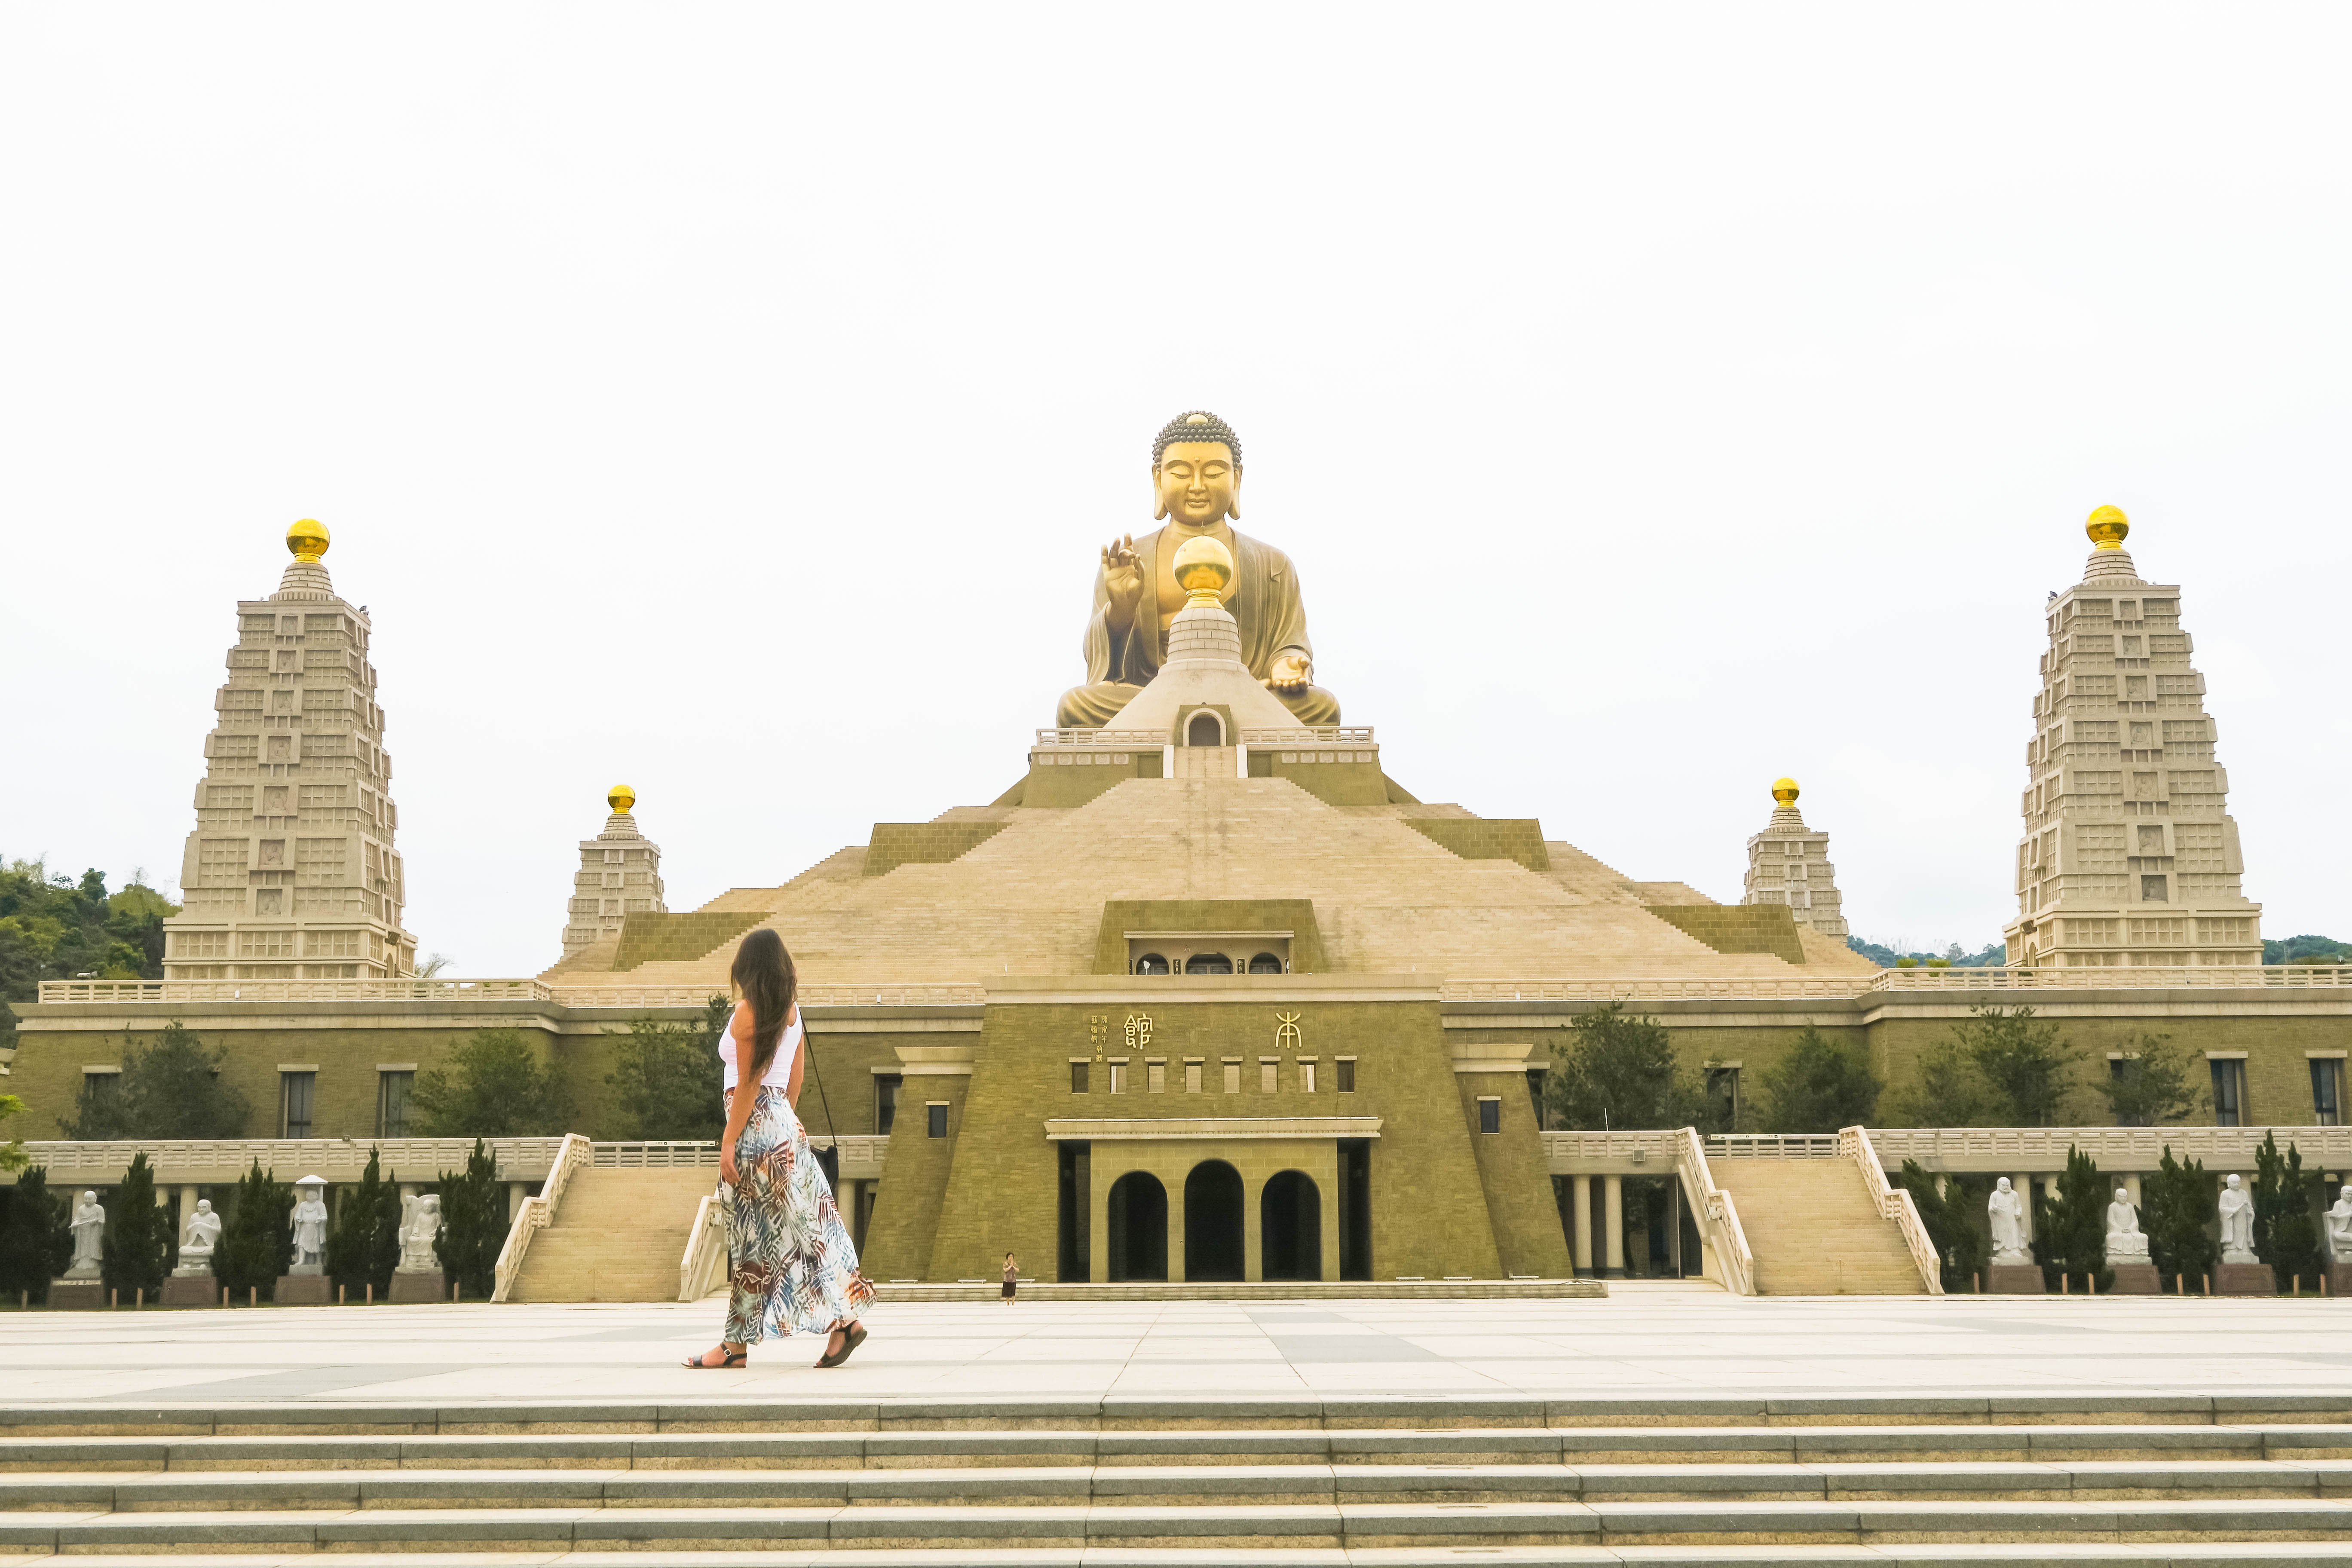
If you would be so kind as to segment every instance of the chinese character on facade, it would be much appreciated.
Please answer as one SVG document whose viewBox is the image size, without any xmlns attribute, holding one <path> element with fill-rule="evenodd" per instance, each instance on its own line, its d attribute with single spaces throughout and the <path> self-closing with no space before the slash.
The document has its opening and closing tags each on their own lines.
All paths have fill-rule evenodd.
<svg viewBox="0 0 2352 1568">
<path fill-rule="evenodd" d="M 1276 1035 L 1276 1047 L 1277 1050 L 1286 1047 L 1296 1049 L 1302 1044 L 1302 1038 L 1297 1026 L 1298 1013 L 1277 1013 L 1277 1029 Z"/>
</svg>

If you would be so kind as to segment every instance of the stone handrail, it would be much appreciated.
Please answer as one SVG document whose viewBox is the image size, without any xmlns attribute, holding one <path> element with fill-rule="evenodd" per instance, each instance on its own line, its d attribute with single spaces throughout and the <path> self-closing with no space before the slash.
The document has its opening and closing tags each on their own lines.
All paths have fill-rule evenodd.
<svg viewBox="0 0 2352 1568">
<path fill-rule="evenodd" d="M 1554 1173 L 1663 1173 L 1678 1158 L 1675 1133 L 1659 1130 L 1619 1130 L 1608 1131 L 1553 1131 L 1539 1132 L 1549 1169 Z"/>
<path fill-rule="evenodd" d="M 810 985 L 800 987 L 797 1000 L 812 1007 L 853 1006 L 964 1006 L 982 1005 L 987 997 L 984 987 L 975 984 L 887 984 Z M 707 984 L 680 986 L 560 986 L 551 999 L 569 1007 L 655 1008 L 701 1007 L 716 992 Z"/>
<path fill-rule="evenodd" d="M 1710 1134 L 1706 1140 L 1719 1158 L 1837 1158 L 1844 1150 L 1838 1134 Z"/>
<path fill-rule="evenodd" d="M 1910 1159 L 1930 1172 L 2021 1175 L 2063 1172 L 2070 1148 L 2080 1148 L 2106 1173 L 2147 1173 L 2158 1170 L 2168 1147 L 2177 1160 L 2198 1159 L 2213 1172 L 2250 1171 L 2264 1136 L 2274 1136 L 2282 1152 L 2291 1142 L 2303 1152 L 2306 1165 L 2338 1171 L 2352 1168 L 2352 1127 L 2289 1126 L 2124 1128 L 2094 1126 L 2042 1128 L 1872 1129 L 1868 1136 L 1878 1158 L 1890 1169 Z"/>
<path fill-rule="evenodd" d="M 89 1185 L 110 1185 L 119 1181 L 135 1153 L 145 1152 L 159 1185 L 227 1184 L 244 1174 L 255 1163 L 289 1179 L 315 1173 L 336 1184 L 359 1182 L 372 1151 L 380 1154 L 383 1178 L 420 1184 L 436 1180 L 441 1172 L 465 1169 L 475 1142 L 467 1138 L 388 1138 L 384 1139 L 37 1141 L 25 1145 L 30 1163 L 46 1167 L 53 1183 L 68 1179 Z M 484 1139 L 503 1180 L 537 1181 L 553 1170 L 563 1140 L 552 1136 Z"/>
<path fill-rule="evenodd" d="M 552 1224 L 563 1191 L 573 1171 L 589 1163 L 593 1149 L 589 1140 L 578 1134 L 566 1134 L 539 1195 L 526 1199 L 517 1212 L 506 1241 L 496 1262 L 492 1301 L 508 1301 L 534 1233 Z"/>
<path fill-rule="evenodd" d="M 1170 742 L 1170 735 L 1160 731 L 1132 729 L 1117 730 L 1058 729 L 1040 729 L 1035 733 L 1035 745 L 1042 747 L 1061 746 L 1109 747 L 1133 750 L 1160 751 Z"/>
<path fill-rule="evenodd" d="M 2250 966 L 2021 969 L 1943 968 L 1886 969 L 1871 975 L 1802 976 L 1564 978 L 1457 980 L 1440 984 L 1440 997 L 1445 1002 L 1666 1000 L 1687 998 L 1859 998 L 1869 994 L 1918 991 L 1947 993 L 2084 989 L 2352 989 L 2352 965 Z"/>
<path fill-rule="evenodd" d="M 565 984 L 553 986 L 537 980 L 400 981 L 323 980 L 219 981 L 41 982 L 39 998 L 42 1005 L 158 1003 L 190 1005 L 237 1002 L 492 1001 L 556 1003 L 566 1006 L 637 1009 L 701 1007 L 724 987 L 709 984 L 667 986 Z M 887 984 L 803 986 L 799 996 L 811 1006 L 889 1005 L 894 1006 L 981 1005 L 985 1000 L 985 988 L 976 984 Z"/>
<path fill-rule="evenodd" d="M 728 1256 L 723 1206 L 716 1194 L 699 1199 L 680 1262 L 678 1300 L 685 1303 L 699 1300 L 722 1282 Z"/>
<path fill-rule="evenodd" d="M 1242 743 L 1255 749 L 1271 747 L 1333 745 L 1353 747 L 1376 746 L 1372 727 L 1326 726 L 1288 728 L 1243 729 L 1238 736 Z"/>
<path fill-rule="evenodd" d="M 1694 1129 L 1686 1127 L 1671 1134 L 1675 1170 L 1681 1182 L 1686 1202 L 1705 1244 L 1706 1260 L 1714 1265 L 1718 1282 L 1734 1294 L 1755 1295 L 1754 1260 L 1732 1195 L 1714 1184 L 1704 1147 Z"/>
<path fill-rule="evenodd" d="M 1889 1184 L 1866 1128 L 1857 1125 L 1842 1129 L 1835 1138 L 1841 1152 L 1857 1164 L 1866 1193 L 1882 1217 L 1895 1221 L 1928 1294 L 1942 1295 L 1940 1254 L 1926 1228 L 1910 1191 Z"/>
<path fill-rule="evenodd" d="M 1675 1000 L 1687 998 L 1854 998 L 1867 991 L 1869 979 L 1858 976 L 1787 977 L 1770 975 L 1753 977 L 1644 977 L 1463 980 L 1442 982 L 1437 989 L 1443 1002 L 1510 1002 Z"/>
</svg>

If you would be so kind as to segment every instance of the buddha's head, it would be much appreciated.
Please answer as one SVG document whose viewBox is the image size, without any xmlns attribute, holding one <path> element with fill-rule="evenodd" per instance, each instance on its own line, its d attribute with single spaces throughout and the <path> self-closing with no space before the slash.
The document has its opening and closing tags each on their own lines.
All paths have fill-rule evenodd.
<svg viewBox="0 0 2352 1568">
<path fill-rule="evenodd" d="M 1195 530 L 1213 526 L 1220 518 L 1240 519 L 1238 497 L 1242 468 L 1241 445 L 1233 429 L 1215 415 L 1198 410 L 1177 416 L 1161 428 L 1155 440 L 1152 469 L 1156 500 L 1155 518 L 1171 518 Z"/>
</svg>

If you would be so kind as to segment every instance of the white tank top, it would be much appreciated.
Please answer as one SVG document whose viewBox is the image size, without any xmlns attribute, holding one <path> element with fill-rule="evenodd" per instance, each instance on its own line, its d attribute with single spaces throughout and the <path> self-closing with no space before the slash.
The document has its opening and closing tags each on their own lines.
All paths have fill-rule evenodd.
<svg viewBox="0 0 2352 1568">
<path fill-rule="evenodd" d="M 802 1022 L 795 1005 L 793 1018 L 780 1040 L 772 1062 L 761 1081 L 763 1086 L 788 1087 L 794 1056 L 803 1035 Z M 730 1091 L 738 1086 L 739 1077 L 736 1045 L 730 1015 L 730 1027 L 721 1033 L 717 1050 L 723 1064 L 723 1088 Z M 740 1014 L 747 1004 L 738 1003 L 736 1011 Z"/>
</svg>

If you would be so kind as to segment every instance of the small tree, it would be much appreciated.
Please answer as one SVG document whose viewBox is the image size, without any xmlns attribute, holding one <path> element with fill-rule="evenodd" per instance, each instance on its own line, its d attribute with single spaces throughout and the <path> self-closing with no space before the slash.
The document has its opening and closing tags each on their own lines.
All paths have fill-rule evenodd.
<svg viewBox="0 0 2352 1568">
<path fill-rule="evenodd" d="M 1760 1076 L 1763 1131 L 1788 1133 L 1825 1133 L 1874 1120 L 1883 1088 L 1862 1048 L 1822 1035 L 1813 1026 L 1806 1025 L 1794 1040 L 1785 1057 Z"/>
<path fill-rule="evenodd" d="M 2326 1268 L 2311 1209 L 2312 1194 L 2295 1145 L 2291 1142 L 2283 1157 L 2276 1147 L 2274 1133 L 2268 1132 L 2256 1152 L 2256 1174 L 2253 1185 L 2254 1233 L 2257 1255 L 2270 1264 L 2281 1289 L 2290 1289 L 2297 1276 L 2315 1279 Z"/>
<path fill-rule="evenodd" d="M 421 1135 L 436 1137 L 551 1135 L 563 1132 L 570 1112 L 570 1098 L 564 1081 L 551 1065 L 545 1065 L 519 1029 L 492 1028 L 478 1031 L 452 1049 L 444 1063 L 417 1074 L 411 1089 L 409 1104 L 413 1125 Z"/>
<path fill-rule="evenodd" d="M 33 1303 L 45 1303 L 50 1281 L 65 1268 L 72 1254 L 67 1206 L 59 1195 L 47 1190 L 46 1167 L 34 1164 L 23 1170 L 14 1186 L 0 1190 L 0 1199 L 5 1199 L 5 1212 L 0 1212 L 0 1291 L 12 1297 L 24 1292 Z"/>
<path fill-rule="evenodd" d="M 378 1299 L 385 1299 L 399 1254 L 400 1196 L 395 1178 L 380 1173 L 380 1152 L 373 1149 L 358 1184 L 343 1189 L 324 1256 L 327 1273 L 352 1299 L 363 1299 L 370 1285 Z"/>
<path fill-rule="evenodd" d="M 643 1017 L 634 1020 L 617 1045 L 614 1068 L 604 1080 L 613 1089 L 626 1136 L 643 1140 L 716 1140 L 723 1131 L 722 1066 L 716 1053 L 719 1036 L 728 1024 L 734 1005 L 726 998 L 715 996 L 707 1001 L 703 1019 L 690 1025 Z"/>
<path fill-rule="evenodd" d="M 1939 1193 L 1936 1178 L 1913 1161 L 1906 1159 L 1893 1184 L 1908 1191 L 1938 1255 L 1941 1281 L 1948 1293 L 1966 1292 L 1985 1268 L 1990 1251 L 1990 1231 L 1983 1203 L 1982 1183 L 1958 1176 L 1947 1177 L 1947 1188 Z"/>
<path fill-rule="evenodd" d="M 2210 1094 L 2194 1079 L 2186 1053 L 2171 1046 L 2169 1036 L 2147 1034 L 2141 1037 L 2135 1050 L 2111 1064 L 2108 1077 L 2094 1083 L 2119 1127 L 2149 1127 L 2168 1122 L 2179 1122 L 2207 1108 Z"/>
<path fill-rule="evenodd" d="M 1626 1015 L 1621 1003 L 1612 1002 L 1570 1019 L 1571 1041 L 1557 1068 L 1546 1076 L 1545 1093 L 1549 1124 L 1568 1130 L 1671 1129 L 1691 1124 L 1710 1131 L 1716 1112 L 1675 1058 L 1664 1027 L 1652 1019 Z"/>
<path fill-rule="evenodd" d="M 238 1296 L 257 1289 L 264 1299 L 273 1299 L 276 1281 L 290 1266 L 292 1255 L 291 1209 L 294 1196 L 289 1185 L 274 1180 L 274 1170 L 266 1173 L 256 1160 L 249 1173 L 238 1181 L 215 1253 L 215 1274 L 219 1283 Z"/>
<path fill-rule="evenodd" d="M 206 1049 L 199 1037 L 174 1020 L 152 1043 L 142 1047 L 129 1033 L 124 1036 L 121 1073 L 87 1080 L 77 1100 L 75 1116 L 62 1123 L 67 1137 L 76 1139 L 224 1139 L 243 1136 L 249 1115 L 248 1097 L 221 1078 L 226 1048 Z"/>
<path fill-rule="evenodd" d="M 2142 1221 L 2154 1261 L 2165 1279 L 2180 1279 L 2183 1289 L 2194 1289 L 2212 1269 L 2217 1254 L 2216 1243 L 2207 1229 L 2217 1213 L 2214 1184 L 2199 1161 L 2177 1162 L 2167 1145 L 2158 1172 L 2145 1177 L 2142 1185 Z"/>
<path fill-rule="evenodd" d="M 172 1251 L 171 1217 L 157 1207 L 152 1172 L 144 1151 L 135 1154 L 121 1183 L 115 1189 L 101 1248 L 101 1279 L 108 1287 L 127 1295 L 142 1289 L 150 1299 L 159 1293 Z"/>
<path fill-rule="evenodd" d="M 494 1289 L 496 1262 L 507 1237 L 503 1184 L 494 1160 L 478 1137 L 464 1173 L 443 1173 L 438 1185 L 443 1224 L 435 1251 L 444 1268 L 445 1286 L 457 1285 L 465 1296 L 487 1301 Z"/>
<path fill-rule="evenodd" d="M 2066 1166 L 2056 1184 L 2056 1196 L 2035 1199 L 2035 1232 L 2031 1244 L 2036 1260 L 2042 1268 L 2046 1285 L 2058 1286 L 2063 1279 L 2103 1290 L 2112 1289 L 2113 1276 L 2105 1260 L 2105 1211 L 2111 1199 L 2094 1159 L 2078 1148 L 2070 1146 Z"/>
<path fill-rule="evenodd" d="M 20 1139 L 11 1138 L 7 1143 L 0 1146 L 0 1172 L 12 1173 L 24 1171 L 29 1163 L 29 1155 Z M 11 1094 L 0 1094 L 0 1124 L 24 1112 L 25 1105 L 20 1097 Z"/>
<path fill-rule="evenodd" d="M 1950 1038 L 1923 1057 L 1918 1082 L 1896 1101 L 1899 1123 L 1915 1126 L 2044 1126 L 2061 1123 L 2079 1083 L 2083 1053 L 2066 1042 L 2056 1025 L 2036 1021 L 2032 1008 L 1972 1005 L 1969 1021 L 1953 1025 Z"/>
</svg>

